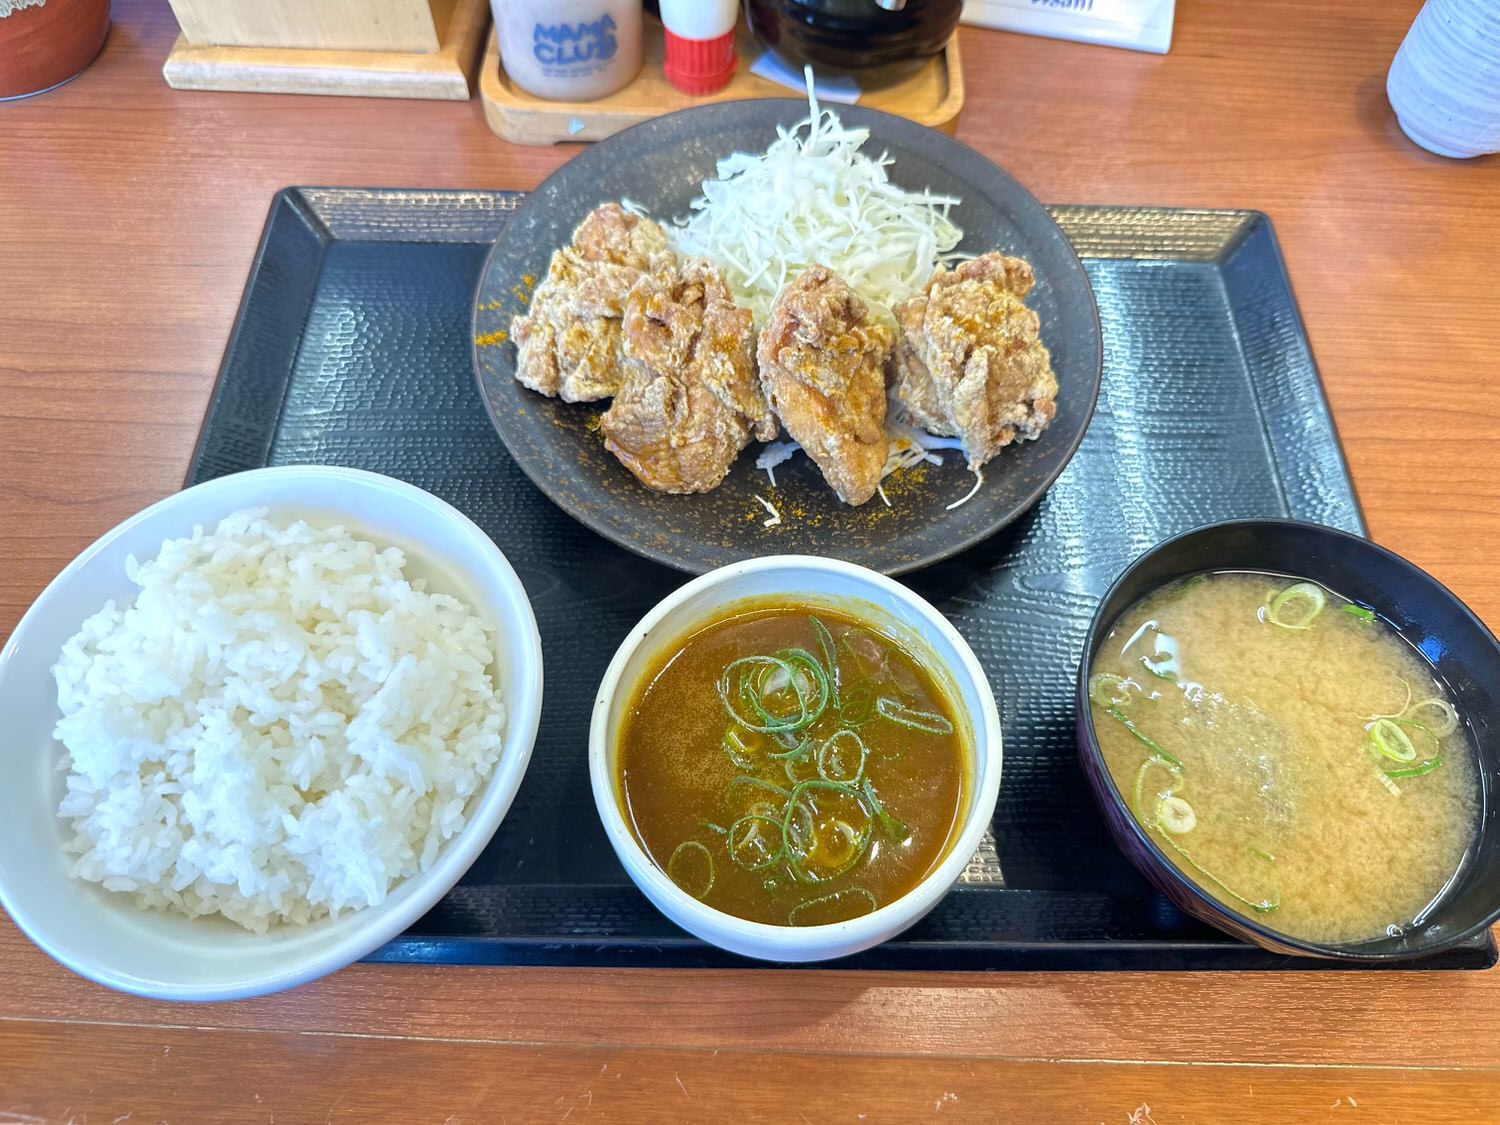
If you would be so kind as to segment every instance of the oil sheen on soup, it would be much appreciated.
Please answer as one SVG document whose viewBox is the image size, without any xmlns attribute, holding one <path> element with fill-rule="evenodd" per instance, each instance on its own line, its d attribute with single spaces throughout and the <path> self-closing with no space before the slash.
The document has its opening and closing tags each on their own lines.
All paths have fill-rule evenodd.
<svg viewBox="0 0 1500 1125">
<path fill-rule="evenodd" d="M 755 602 L 694 632 L 642 678 L 621 727 L 617 760 L 622 807 L 639 842 L 676 884 L 709 906 L 753 921 L 783 925 L 812 925 L 843 921 L 886 905 L 910 890 L 947 854 L 967 796 L 965 728 L 939 680 L 914 654 L 868 622 L 826 606 Z"/>
<path fill-rule="evenodd" d="M 1190 880 L 1231 908 L 1287 935 L 1322 944 L 1371 940 L 1418 922 L 1449 885 L 1477 835 L 1478 791 L 1472 746 L 1448 692 L 1419 654 L 1375 614 L 1316 584 L 1277 575 L 1238 572 L 1194 575 L 1145 598 L 1116 622 L 1096 659 L 1089 686 L 1093 721 L 1108 769 L 1137 820 Z"/>
</svg>

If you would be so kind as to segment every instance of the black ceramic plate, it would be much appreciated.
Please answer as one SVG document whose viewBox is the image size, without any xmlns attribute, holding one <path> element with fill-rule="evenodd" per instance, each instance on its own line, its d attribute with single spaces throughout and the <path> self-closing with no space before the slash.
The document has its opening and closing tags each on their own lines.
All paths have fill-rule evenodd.
<svg viewBox="0 0 1500 1125">
<path fill-rule="evenodd" d="M 515 348 L 500 337 L 523 304 L 528 282 L 544 277 L 550 257 L 589 211 L 602 202 L 629 198 L 664 220 L 684 215 L 719 159 L 735 151 L 763 151 L 782 125 L 791 126 L 808 112 L 805 101 L 769 99 L 697 107 L 651 120 L 595 145 L 565 165 L 530 196 L 502 231 L 480 277 L 474 319 L 474 357 L 481 392 L 499 436 L 530 479 L 560 507 L 607 538 L 650 558 L 695 573 L 759 554 L 810 553 L 842 558 L 894 575 L 952 555 L 994 533 L 1030 508 L 1060 474 L 1081 441 L 1097 398 L 1101 367 L 1100 328 L 1093 295 L 1080 261 L 1055 221 L 1023 187 L 988 160 L 939 132 L 884 113 L 849 106 L 838 109 L 844 124 L 870 129 L 869 148 L 892 155 L 891 180 L 910 189 L 928 188 L 963 199 L 952 213 L 965 235 L 961 250 L 978 253 L 997 248 L 1030 261 L 1038 281 L 1027 302 L 1038 312 L 1060 385 L 1057 419 L 1039 440 L 1004 450 L 985 470 L 985 485 L 971 501 L 949 512 L 945 506 L 967 494 L 974 480 L 956 452 L 919 476 L 888 481 L 889 509 L 877 498 L 856 509 L 842 504 L 804 455 L 777 468 L 775 491 L 754 463 L 758 442 L 744 452 L 718 490 L 689 497 L 647 491 L 604 447 L 592 425 L 603 406 L 568 405 L 524 390 L 514 379 Z M 757 494 L 775 502 L 783 519 L 768 529 Z"/>
</svg>

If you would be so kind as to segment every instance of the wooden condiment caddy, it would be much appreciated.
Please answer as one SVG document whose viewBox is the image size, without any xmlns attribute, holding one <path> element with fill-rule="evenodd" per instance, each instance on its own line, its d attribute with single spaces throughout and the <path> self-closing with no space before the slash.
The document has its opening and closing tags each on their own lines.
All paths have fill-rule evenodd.
<svg viewBox="0 0 1500 1125">
<path fill-rule="evenodd" d="M 592 102 L 550 101 L 533 96 L 513 84 L 503 70 L 495 37 L 491 35 L 482 65 L 479 84 L 487 123 L 496 134 L 513 143 L 540 145 L 571 141 L 599 140 L 652 117 L 699 104 L 763 97 L 798 97 L 798 93 L 749 72 L 761 50 L 742 22 L 735 41 L 739 65 L 729 85 L 711 96 L 695 97 L 681 93 L 667 82 L 662 71 L 664 36 L 659 21 L 646 19 L 643 68 L 636 80 L 614 95 Z M 858 105 L 888 112 L 952 133 L 964 100 L 964 81 L 956 33 L 944 53 L 931 59 L 900 82 L 863 94 Z"/>
</svg>

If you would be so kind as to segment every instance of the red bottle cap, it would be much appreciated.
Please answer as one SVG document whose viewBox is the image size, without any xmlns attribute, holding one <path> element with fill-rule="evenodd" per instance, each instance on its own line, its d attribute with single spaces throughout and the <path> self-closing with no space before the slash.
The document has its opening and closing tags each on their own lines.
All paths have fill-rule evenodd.
<svg viewBox="0 0 1500 1125">
<path fill-rule="evenodd" d="M 726 86 L 732 77 L 736 66 L 733 31 L 713 39 L 699 40 L 683 38 L 665 29 L 665 54 L 663 68 L 668 81 L 677 89 L 690 95 L 704 95 L 716 92 Z"/>
</svg>

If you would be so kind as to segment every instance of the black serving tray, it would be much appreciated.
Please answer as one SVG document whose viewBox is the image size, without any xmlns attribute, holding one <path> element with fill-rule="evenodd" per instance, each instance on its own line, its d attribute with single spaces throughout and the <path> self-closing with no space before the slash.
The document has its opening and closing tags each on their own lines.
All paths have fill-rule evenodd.
<svg viewBox="0 0 1500 1125">
<path fill-rule="evenodd" d="M 1031 514 L 974 549 L 904 579 L 946 613 L 971 644 L 993 680 L 1005 731 L 1004 779 L 992 830 L 958 887 L 912 931 L 838 966 L 917 969 L 1230 969 L 1343 967 L 1253 949 L 1181 915 L 1113 847 L 1080 772 L 1073 741 L 1072 689 L 1083 636 L 1099 596 L 1132 558 L 1164 537 L 1228 517 L 1293 516 L 1361 533 L 1365 529 L 1269 220 L 1258 212 L 1059 206 L 1051 210 L 1084 259 L 1097 296 L 1104 335 L 1104 382 L 1092 427 L 1071 465 Z M 520 199 L 517 193 L 292 188 L 276 196 L 186 479 L 189 484 L 268 464 L 317 463 L 357 466 L 405 479 L 454 503 L 494 537 L 521 576 L 536 611 L 546 663 L 546 701 L 530 770 L 496 837 L 456 888 L 412 929 L 373 955 L 383 961 L 663 966 L 752 965 L 694 940 L 663 918 L 629 882 L 599 827 L 588 783 L 585 741 L 596 686 L 621 636 L 685 576 L 613 546 L 550 504 L 517 468 L 492 430 L 474 384 L 468 335 L 475 284 L 489 245 Z M 1489 934 L 1412 967 L 1481 969 L 1497 962 Z"/>
</svg>

